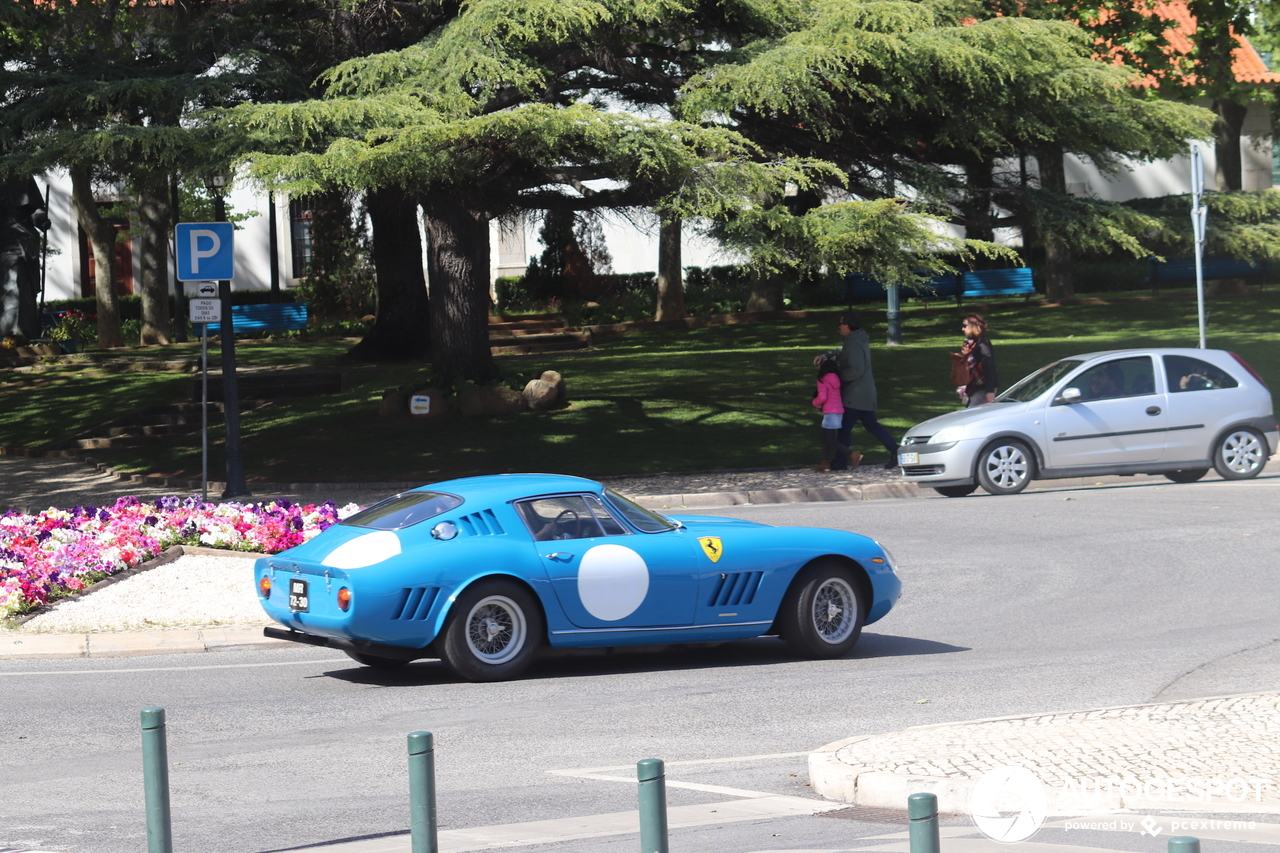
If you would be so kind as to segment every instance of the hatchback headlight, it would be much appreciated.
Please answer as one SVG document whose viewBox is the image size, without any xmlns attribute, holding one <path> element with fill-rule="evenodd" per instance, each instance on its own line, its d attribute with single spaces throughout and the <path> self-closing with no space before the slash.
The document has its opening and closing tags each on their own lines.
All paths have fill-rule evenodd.
<svg viewBox="0 0 1280 853">
<path fill-rule="evenodd" d="M 929 444 L 939 444 L 958 441 L 964 437 L 965 428 L 962 426 L 947 426 L 930 436 Z"/>
</svg>

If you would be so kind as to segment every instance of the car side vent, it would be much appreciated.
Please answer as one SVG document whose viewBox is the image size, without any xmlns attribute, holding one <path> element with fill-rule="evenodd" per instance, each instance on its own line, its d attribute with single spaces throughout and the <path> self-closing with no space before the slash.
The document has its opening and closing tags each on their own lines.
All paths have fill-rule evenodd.
<svg viewBox="0 0 1280 853">
<path fill-rule="evenodd" d="M 391 619 L 396 620 L 422 620 L 427 617 L 439 593 L 439 587 L 416 587 L 402 589 L 397 605 L 394 610 Z"/>
<path fill-rule="evenodd" d="M 721 574 L 715 587 L 708 601 L 708 606 L 716 607 L 751 604 L 762 580 L 763 572 L 745 572 L 742 573 Z"/>
<path fill-rule="evenodd" d="M 460 517 L 458 523 L 468 536 L 487 535 L 500 535 L 505 533 L 492 510 L 485 510 L 480 512 Z"/>
</svg>

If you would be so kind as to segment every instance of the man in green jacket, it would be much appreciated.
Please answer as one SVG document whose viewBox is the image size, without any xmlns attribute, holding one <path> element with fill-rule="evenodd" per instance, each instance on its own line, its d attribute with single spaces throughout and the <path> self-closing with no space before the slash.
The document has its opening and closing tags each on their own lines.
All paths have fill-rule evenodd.
<svg viewBox="0 0 1280 853">
<path fill-rule="evenodd" d="M 884 467 L 889 470 L 897 469 L 898 444 L 876 417 L 877 399 L 867 332 L 862 328 L 858 312 L 850 310 L 843 313 L 840 319 L 840 333 L 843 339 L 842 348 L 819 355 L 815 360 L 815 366 L 825 357 L 836 357 L 842 385 L 842 401 L 845 409 L 839 436 L 839 442 L 850 448 L 852 427 L 860 421 L 869 433 L 882 443 L 889 453 L 889 460 Z M 843 460 L 837 458 L 831 465 L 832 470 L 844 469 Z"/>
</svg>

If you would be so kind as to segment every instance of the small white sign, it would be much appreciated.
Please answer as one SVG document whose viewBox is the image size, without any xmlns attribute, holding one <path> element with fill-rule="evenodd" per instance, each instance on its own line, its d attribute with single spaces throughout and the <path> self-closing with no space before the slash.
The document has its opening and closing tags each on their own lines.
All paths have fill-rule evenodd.
<svg viewBox="0 0 1280 853">
<path fill-rule="evenodd" d="M 221 323 L 221 301 L 217 299 L 192 299 L 188 302 L 191 322 L 195 324 Z"/>
<path fill-rule="evenodd" d="M 430 413 L 431 403 L 430 395 L 420 394 L 412 396 L 410 400 L 410 413 L 414 415 L 425 415 Z"/>
<path fill-rule="evenodd" d="M 219 298 L 218 286 L 215 281 L 208 281 L 203 280 L 184 282 L 184 295 L 188 298 Z"/>
</svg>

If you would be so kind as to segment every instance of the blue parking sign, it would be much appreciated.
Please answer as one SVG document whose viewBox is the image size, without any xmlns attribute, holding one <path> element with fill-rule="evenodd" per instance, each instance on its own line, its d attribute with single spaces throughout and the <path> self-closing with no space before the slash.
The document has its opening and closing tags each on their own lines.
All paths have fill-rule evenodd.
<svg viewBox="0 0 1280 853">
<path fill-rule="evenodd" d="M 178 268 L 177 279 L 181 281 L 198 280 L 231 280 L 234 276 L 234 225 L 229 222 L 179 223 L 175 225 L 175 248 Z"/>
</svg>

